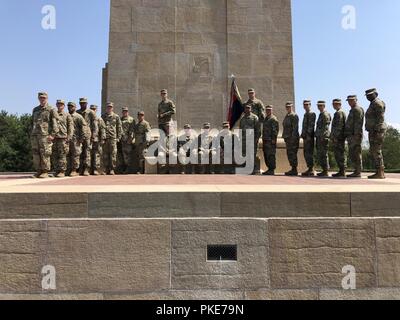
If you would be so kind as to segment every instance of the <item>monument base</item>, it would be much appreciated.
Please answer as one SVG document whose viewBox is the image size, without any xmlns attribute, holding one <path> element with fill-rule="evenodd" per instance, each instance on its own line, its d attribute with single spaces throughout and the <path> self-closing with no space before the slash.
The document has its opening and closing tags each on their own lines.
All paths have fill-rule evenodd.
<svg viewBox="0 0 400 320">
<path fill-rule="evenodd" d="M 400 175 L 389 175 L 386 181 L 287 178 L 282 176 L 273 177 L 223 176 L 127 176 L 37 180 L 21 176 L 0 176 L 0 299 L 394 299 L 400 297 L 400 273 L 397 265 L 400 260 Z M 46 266 L 53 266 L 56 274 L 56 289 L 42 288 L 42 269 Z M 347 274 L 342 273 L 349 266 L 355 267 L 356 290 L 343 290 L 342 281 Z M 219 261 L 214 260 L 216 251 L 221 256 Z M 227 244 L 231 246 L 231 251 L 223 251 Z M 210 245 L 215 251 L 210 254 Z"/>
</svg>

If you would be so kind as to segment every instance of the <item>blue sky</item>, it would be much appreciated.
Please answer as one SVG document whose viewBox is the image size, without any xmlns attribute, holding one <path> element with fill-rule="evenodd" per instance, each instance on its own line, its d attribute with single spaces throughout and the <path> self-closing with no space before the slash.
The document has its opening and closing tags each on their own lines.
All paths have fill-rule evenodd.
<svg viewBox="0 0 400 320">
<path fill-rule="evenodd" d="M 36 103 L 36 92 L 44 89 L 51 93 L 53 100 L 59 97 L 69 100 L 76 100 L 81 96 L 87 96 L 91 102 L 100 104 L 101 96 L 101 70 L 107 60 L 108 48 L 109 0 L 0 0 L 0 35 L 1 43 L 0 68 L 2 76 L 0 80 L 0 108 L 15 113 L 23 113 L 30 112 Z M 365 89 L 377 86 L 388 107 L 387 117 L 389 123 L 400 124 L 400 113 L 397 108 L 400 97 L 400 88 L 398 79 L 400 75 L 400 0 L 331 0 L 327 1 L 315 0 L 293 0 L 294 59 L 295 64 L 296 102 L 299 107 L 304 98 L 329 101 L 337 97 L 345 98 L 349 94 L 358 94 L 361 99 L 361 104 L 366 107 L 367 103 L 363 95 Z M 57 10 L 57 29 L 53 31 L 46 31 L 41 28 L 42 7 L 49 4 L 54 5 Z M 356 30 L 346 30 L 342 28 L 342 7 L 350 4 L 356 8 Z"/>
</svg>

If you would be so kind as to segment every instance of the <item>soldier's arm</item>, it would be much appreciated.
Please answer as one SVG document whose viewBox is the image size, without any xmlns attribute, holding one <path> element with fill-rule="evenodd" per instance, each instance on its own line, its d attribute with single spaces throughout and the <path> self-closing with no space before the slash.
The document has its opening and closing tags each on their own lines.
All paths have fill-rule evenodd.
<svg viewBox="0 0 400 320">
<path fill-rule="evenodd" d="M 278 121 L 274 121 L 273 123 L 272 130 L 272 141 L 276 143 L 277 139 L 278 139 L 279 131 L 279 123 Z"/>
<path fill-rule="evenodd" d="M 58 123 L 58 115 L 54 108 L 53 110 L 52 108 L 50 115 L 50 116 L 49 135 L 54 138 L 58 132 L 59 128 Z"/>
<path fill-rule="evenodd" d="M 329 133 L 331 121 L 331 118 L 329 114 L 325 114 L 324 119 L 324 128 L 325 126 L 324 131 L 326 139 L 327 138 L 329 137 Z"/>
<path fill-rule="evenodd" d="M 292 127 L 293 131 L 292 132 L 292 136 L 293 138 L 297 138 L 299 133 L 299 117 L 296 115 L 292 117 Z"/>
<path fill-rule="evenodd" d="M 361 133 L 362 135 L 364 123 L 364 115 L 361 109 L 355 109 L 354 118 L 354 133 L 360 134 Z"/>
<path fill-rule="evenodd" d="M 151 128 L 150 124 L 147 123 L 146 126 L 146 131 L 145 135 L 146 141 L 144 141 L 148 144 L 150 144 L 151 140 Z"/>
<path fill-rule="evenodd" d="M 91 127 L 92 137 L 93 139 L 98 137 L 99 128 L 98 127 L 98 121 L 96 120 L 96 116 L 94 112 L 92 112 L 91 115 Z"/>
<path fill-rule="evenodd" d="M 308 129 L 308 133 L 311 137 L 312 136 L 315 130 L 316 120 L 316 114 L 313 114 L 311 117 L 310 123 Z"/>
<path fill-rule="evenodd" d="M 121 139 L 122 137 L 122 124 L 121 120 L 119 116 L 117 116 L 116 127 L 116 131 L 117 139 L 118 143 Z"/>
<path fill-rule="evenodd" d="M 71 141 L 73 137 L 75 128 L 74 126 L 74 122 L 72 116 L 68 114 L 67 117 L 67 137 L 68 141 Z"/>
<path fill-rule="evenodd" d="M 266 116 L 266 109 L 264 104 L 262 103 L 264 102 L 260 102 L 261 115 L 259 116 L 261 116 L 259 120 L 262 122 L 265 120 Z"/>
<path fill-rule="evenodd" d="M 379 132 L 386 128 L 385 123 L 384 115 L 385 113 L 385 104 L 382 102 L 380 102 L 376 104 L 375 109 L 377 119 L 375 129 L 376 132 Z"/>
</svg>

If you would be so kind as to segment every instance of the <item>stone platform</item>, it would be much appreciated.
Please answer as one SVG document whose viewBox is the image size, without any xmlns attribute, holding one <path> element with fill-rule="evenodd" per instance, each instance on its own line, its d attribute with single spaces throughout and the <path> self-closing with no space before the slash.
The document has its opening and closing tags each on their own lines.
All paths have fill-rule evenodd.
<svg viewBox="0 0 400 320">
<path fill-rule="evenodd" d="M 35 180 L 26 175 L 2 175 L 0 179 L 0 299 L 286 299 L 400 299 L 400 175 L 391 175 L 384 181 L 287 178 L 283 177 L 211 176 L 128 176 Z M 207 261 L 207 245 L 234 245 L 237 249 L 237 261 Z M 55 266 L 56 274 L 56 290 L 42 290 L 42 268 L 47 265 Z M 355 266 L 357 290 L 347 291 L 342 290 L 343 266 Z"/>
</svg>

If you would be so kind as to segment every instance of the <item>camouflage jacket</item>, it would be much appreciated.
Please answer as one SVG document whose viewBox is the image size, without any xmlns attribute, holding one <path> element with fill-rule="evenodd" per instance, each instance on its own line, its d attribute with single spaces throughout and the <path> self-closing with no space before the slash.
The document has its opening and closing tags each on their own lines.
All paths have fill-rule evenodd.
<svg viewBox="0 0 400 320">
<path fill-rule="evenodd" d="M 272 141 L 276 142 L 278 138 L 279 132 L 279 122 L 276 116 L 272 115 L 271 117 L 267 117 L 264 121 L 263 128 L 263 141 L 266 142 L 272 142 Z"/>
<path fill-rule="evenodd" d="M 178 150 L 181 150 L 187 153 L 189 153 L 190 150 L 198 149 L 197 146 L 197 141 L 198 137 L 194 134 L 193 133 L 189 135 L 185 134 L 179 136 L 178 141 Z"/>
<path fill-rule="evenodd" d="M 354 108 L 352 108 L 350 112 L 346 121 L 345 129 L 345 133 L 346 137 L 355 136 L 363 136 L 364 115 L 364 111 L 363 108 L 358 105 Z"/>
<path fill-rule="evenodd" d="M 146 121 L 142 121 L 137 123 L 134 128 L 135 138 L 135 145 L 138 145 L 150 143 L 151 138 L 150 134 L 151 128 L 150 124 Z"/>
<path fill-rule="evenodd" d="M 384 102 L 377 98 L 373 101 L 372 101 L 367 111 L 365 116 L 366 118 L 366 130 L 371 133 L 376 132 L 376 133 L 383 132 L 387 130 L 387 126 L 385 122 L 385 116 L 386 106 Z"/>
<path fill-rule="evenodd" d="M 89 109 L 84 109 L 86 110 L 78 110 L 77 113 L 81 115 L 84 118 L 90 129 L 91 134 L 90 138 L 97 140 L 98 138 L 98 130 L 99 132 L 98 125 L 98 121 L 96 121 L 97 117 L 94 111 L 93 111 Z"/>
<path fill-rule="evenodd" d="M 211 150 L 215 150 L 216 148 L 216 137 L 211 135 L 211 134 L 203 132 L 198 137 L 198 147 L 199 151 Z"/>
<path fill-rule="evenodd" d="M 32 130 L 31 134 L 34 136 L 51 136 L 55 137 L 59 130 L 57 121 L 58 115 L 57 111 L 48 104 L 43 107 L 39 106 L 33 109 L 32 116 Z"/>
<path fill-rule="evenodd" d="M 317 123 L 316 130 L 315 134 L 317 138 L 324 139 L 329 139 L 330 135 L 330 126 L 332 119 L 330 114 L 326 111 L 320 113 Z"/>
<path fill-rule="evenodd" d="M 97 118 L 98 126 L 98 141 L 102 141 L 106 140 L 106 126 L 104 121 L 101 116 Z"/>
<path fill-rule="evenodd" d="M 259 119 L 259 121 L 263 122 L 265 120 L 266 114 L 265 107 L 262 101 L 258 99 L 252 100 L 249 99 L 244 105 L 250 105 L 251 107 L 251 112 L 256 115 Z"/>
<path fill-rule="evenodd" d="M 80 141 L 82 141 L 90 138 L 90 129 L 87 123 L 81 115 L 76 112 L 70 114 L 73 120 L 74 126 L 74 130 L 73 139 L 75 142 Z"/>
<path fill-rule="evenodd" d="M 111 139 L 115 140 L 120 141 L 122 133 L 122 126 L 120 118 L 118 115 L 112 112 L 111 114 L 103 114 L 102 118 L 105 124 L 105 128 L 107 129 L 105 131 L 106 135 L 106 139 Z"/>
<path fill-rule="evenodd" d="M 339 110 L 335 113 L 332 124 L 332 129 L 330 138 L 333 140 L 341 141 L 345 140 L 345 130 L 346 118 L 347 118 L 346 114 L 343 110 Z"/>
<path fill-rule="evenodd" d="M 161 101 L 158 106 L 158 120 L 159 124 L 163 124 L 170 123 L 172 119 L 176 112 L 176 107 L 172 100 L 167 99 L 166 101 Z"/>
<path fill-rule="evenodd" d="M 293 112 L 291 113 L 286 115 L 286 116 L 283 122 L 283 135 L 282 135 L 284 139 L 291 139 L 291 138 L 295 139 L 299 139 L 299 117 Z"/>
<path fill-rule="evenodd" d="M 306 112 L 303 119 L 302 133 L 301 136 L 304 140 L 310 139 L 314 139 L 315 135 L 316 115 L 314 112 Z"/>
<path fill-rule="evenodd" d="M 243 114 L 242 118 L 240 119 L 240 123 L 239 127 L 241 131 L 250 130 L 254 130 L 255 137 L 259 136 L 260 130 L 260 122 L 258 116 L 252 113 L 248 115 Z M 245 132 L 242 133 L 242 138 L 246 136 Z"/>
<path fill-rule="evenodd" d="M 68 141 L 72 140 L 74 133 L 74 122 L 70 114 L 65 112 L 58 112 L 58 116 L 57 120 L 58 126 L 58 131 L 55 137 L 55 138 L 60 139 L 67 139 Z"/>
<path fill-rule="evenodd" d="M 123 117 L 121 118 L 122 128 L 122 133 L 121 142 L 126 143 L 131 143 L 134 141 L 134 137 L 135 133 L 134 133 L 136 122 L 134 118 L 129 116 L 127 117 Z"/>
</svg>

